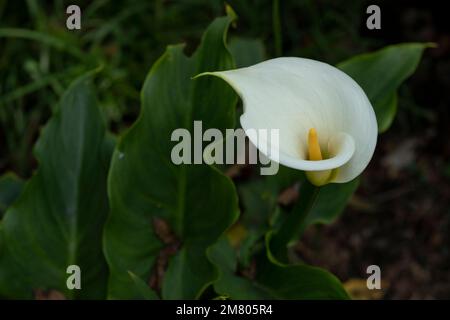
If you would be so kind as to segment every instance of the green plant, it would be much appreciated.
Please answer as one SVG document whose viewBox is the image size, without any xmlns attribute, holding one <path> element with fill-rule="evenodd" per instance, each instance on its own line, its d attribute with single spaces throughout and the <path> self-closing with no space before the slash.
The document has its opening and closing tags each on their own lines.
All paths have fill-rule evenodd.
<svg viewBox="0 0 450 320">
<path fill-rule="evenodd" d="M 182 45 L 169 46 L 149 71 L 141 92 L 141 107 L 139 119 L 116 140 L 106 129 L 92 82 L 104 74 L 97 71 L 85 74 L 75 80 L 65 92 L 35 146 L 35 155 L 39 163 L 37 171 L 24 185 L 3 179 L 1 184 L 14 183 L 14 190 L 23 189 L 19 197 L 11 204 L 17 190 L 0 205 L 8 208 L 0 225 L 0 296 L 8 298 L 31 298 L 38 291 L 56 290 L 68 298 L 159 299 L 184 299 L 224 297 L 234 299 L 345 299 L 349 297 L 339 280 L 328 271 L 293 260 L 289 255 L 289 244 L 298 238 L 308 226 L 318 223 L 328 223 L 337 218 L 358 186 L 359 178 L 344 184 L 330 184 L 320 187 L 311 186 L 301 171 L 282 167 L 277 175 L 259 178 L 244 184 L 234 182 L 224 174 L 224 168 L 206 165 L 173 165 L 170 156 L 174 144 L 170 135 L 177 127 L 193 131 L 193 120 L 202 120 L 204 128 L 235 128 L 237 96 L 221 79 L 203 77 L 191 79 L 202 72 L 233 69 L 236 60 L 243 64 L 250 63 L 240 55 L 244 50 L 233 47 L 234 58 L 227 47 L 227 31 L 235 17 L 231 10 L 229 15 L 214 20 L 206 30 L 197 49 L 191 56 L 187 56 Z M 403 81 L 413 73 L 427 44 L 399 44 L 374 52 L 353 57 L 337 65 L 356 80 L 366 92 L 376 112 L 380 132 L 387 130 L 396 114 L 396 91 Z M 69 290 L 66 285 L 67 265 L 79 265 L 82 270 L 82 290 Z M 299 197 L 286 206 L 279 203 L 280 192 L 295 185 L 300 185 Z M 240 39 L 240 45 L 259 53 L 257 43 Z M 287 225 L 289 232 L 280 237 L 280 230 L 286 230 Z"/>
</svg>

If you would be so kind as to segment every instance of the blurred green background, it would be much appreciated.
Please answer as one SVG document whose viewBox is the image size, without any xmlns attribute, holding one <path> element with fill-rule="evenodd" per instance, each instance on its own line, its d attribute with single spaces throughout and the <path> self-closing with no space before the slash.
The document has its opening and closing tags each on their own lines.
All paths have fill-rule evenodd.
<svg viewBox="0 0 450 320">
<path fill-rule="evenodd" d="M 274 37 L 274 0 L 228 1 L 238 16 L 238 20 L 230 35 L 230 45 L 241 66 L 280 55 L 308 57 L 334 64 L 356 54 L 374 50 L 389 44 L 403 42 L 436 42 L 439 48 L 427 50 L 416 74 L 399 91 L 399 112 L 391 130 L 380 136 L 375 157 L 364 174 L 361 186 L 342 217 L 332 225 L 315 227 L 307 231 L 297 249 L 299 256 L 307 262 L 327 268 L 345 282 L 348 289 L 363 298 L 450 298 L 450 237 L 450 145 L 447 140 L 449 136 L 450 72 L 450 25 L 442 7 L 422 1 L 365 1 L 279 0 L 281 39 Z M 104 116 L 110 130 L 116 133 L 123 132 L 136 118 L 139 111 L 139 92 L 148 70 L 169 44 L 186 42 L 188 53 L 195 48 L 204 29 L 214 18 L 225 13 L 223 0 L 183 0 L 177 1 L 153 0 L 104 0 L 76 1 L 82 11 L 82 30 L 68 31 L 65 26 L 67 6 L 74 3 L 69 1 L 18 0 L 14 1 L 0 0 L 0 175 L 10 171 L 22 178 L 29 178 L 36 166 L 32 148 L 42 126 L 49 118 L 62 92 L 75 77 L 100 65 L 103 69 L 96 84 Z M 371 264 L 380 264 L 386 290 L 376 297 L 363 290 L 366 267 Z M 376 3 L 382 8 L 382 30 L 368 30 L 365 25 L 367 5 Z M 237 181 L 251 179 L 252 175 L 242 174 L 235 177 Z"/>
</svg>

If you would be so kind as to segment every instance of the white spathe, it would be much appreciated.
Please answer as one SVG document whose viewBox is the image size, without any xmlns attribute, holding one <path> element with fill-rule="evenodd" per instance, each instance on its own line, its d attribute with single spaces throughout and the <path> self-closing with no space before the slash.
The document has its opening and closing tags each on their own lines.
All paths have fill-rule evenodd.
<svg viewBox="0 0 450 320">
<path fill-rule="evenodd" d="M 367 166 L 374 152 L 378 132 L 376 118 L 372 105 L 361 87 L 349 76 L 335 67 L 322 62 L 302 58 L 284 57 L 266 61 L 250 67 L 227 71 L 204 73 L 220 77 L 229 83 L 243 100 L 244 112 L 240 119 L 243 130 L 256 129 L 279 129 L 279 146 L 270 145 L 271 150 L 278 151 L 279 156 L 275 160 L 267 150 L 262 150 L 269 158 L 289 167 L 311 172 L 335 169 L 328 182 L 345 183 L 357 177 Z M 316 129 L 324 160 L 308 161 L 308 133 L 310 128 Z M 257 141 L 251 141 L 258 147 Z"/>
</svg>

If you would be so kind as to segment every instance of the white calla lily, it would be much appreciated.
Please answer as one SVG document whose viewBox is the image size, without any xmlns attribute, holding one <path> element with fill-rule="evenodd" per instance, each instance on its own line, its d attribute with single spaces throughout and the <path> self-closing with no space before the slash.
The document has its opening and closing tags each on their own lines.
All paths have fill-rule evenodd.
<svg viewBox="0 0 450 320">
<path fill-rule="evenodd" d="M 255 129 L 279 129 L 279 146 L 269 146 L 278 150 L 278 159 L 273 159 L 270 154 L 266 154 L 269 158 L 289 167 L 306 171 L 307 176 L 314 185 L 322 185 L 330 182 L 345 183 L 357 177 L 367 166 L 374 152 L 378 134 L 376 118 L 372 105 L 361 87 L 350 77 L 335 67 L 318 61 L 301 58 L 284 57 L 266 61 L 250 67 L 226 71 L 205 73 L 222 78 L 232 86 L 242 99 L 245 111 L 239 120 L 244 130 Z M 258 147 L 257 141 L 251 141 Z"/>
</svg>

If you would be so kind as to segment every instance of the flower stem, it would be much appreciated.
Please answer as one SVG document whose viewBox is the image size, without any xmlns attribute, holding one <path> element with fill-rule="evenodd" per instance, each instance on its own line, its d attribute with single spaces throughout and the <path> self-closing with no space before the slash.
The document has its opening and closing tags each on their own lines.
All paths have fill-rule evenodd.
<svg viewBox="0 0 450 320">
<path fill-rule="evenodd" d="M 278 231 L 274 235 L 271 241 L 270 248 L 273 255 L 278 259 L 282 261 L 287 261 L 287 246 L 292 240 L 297 238 L 303 229 L 305 220 L 307 216 L 313 207 L 320 191 L 320 187 L 316 187 L 305 180 L 302 184 L 299 191 L 299 198 L 296 205 L 282 224 Z"/>
</svg>

